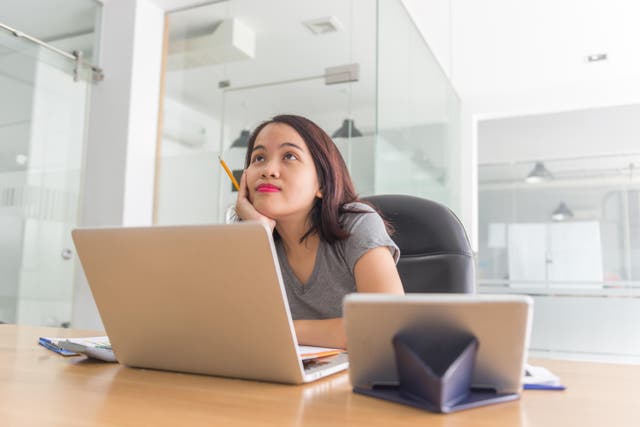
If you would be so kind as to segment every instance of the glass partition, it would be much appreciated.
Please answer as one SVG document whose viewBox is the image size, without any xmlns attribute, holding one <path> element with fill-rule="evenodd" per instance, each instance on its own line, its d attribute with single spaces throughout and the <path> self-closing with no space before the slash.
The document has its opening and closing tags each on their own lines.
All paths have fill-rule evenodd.
<svg viewBox="0 0 640 427">
<path fill-rule="evenodd" d="M 308 0 L 293 3 L 283 0 L 260 2 L 245 0 L 230 0 L 169 14 L 169 41 L 164 99 L 164 122 L 160 153 L 156 219 L 159 224 L 222 222 L 227 206 L 236 200 L 230 180 L 219 165 L 218 155 L 238 174 L 242 169 L 248 133 L 261 122 L 279 114 L 288 113 L 307 116 L 333 136 L 351 170 L 359 192 L 364 195 L 373 194 L 373 153 L 376 113 L 375 92 L 376 58 L 376 3 L 365 0 L 315 2 Z M 211 46 L 203 50 L 195 48 L 201 41 L 219 38 L 223 44 L 228 42 L 225 31 L 229 26 L 245 32 L 245 41 L 237 40 L 234 48 Z M 354 64 L 357 71 L 355 78 L 333 83 L 326 77 L 332 74 L 331 68 Z M 358 130 L 341 137 L 337 132 L 347 119 Z"/>
<path fill-rule="evenodd" d="M 460 100 L 443 70 L 400 1 L 379 1 L 378 26 L 378 126 L 375 178 L 375 193 L 394 193 L 416 195 L 441 202 L 455 211 L 459 211 L 460 161 Z"/>
<path fill-rule="evenodd" d="M 25 38 L 18 38 L 10 31 L 0 28 L 0 147 L 0 322 L 50 326 L 65 326 L 70 322 L 74 271 L 74 259 L 70 231 L 76 222 L 79 199 L 86 107 L 91 84 L 85 78 L 75 79 L 78 75 L 91 76 L 91 69 L 85 65 L 76 66 L 75 61 L 36 44 Z M 98 6 L 97 2 L 68 2 L 69 14 L 75 5 L 92 12 L 85 28 L 94 28 Z M 86 34 L 82 44 L 74 44 L 68 35 L 55 38 L 60 47 L 69 42 L 80 49 L 89 43 L 88 56 L 93 49 L 93 32 Z M 29 22 L 17 19 L 1 23 L 26 32 Z"/>
<path fill-rule="evenodd" d="M 302 114 L 314 120 L 332 136 L 342 152 L 360 196 L 384 193 L 404 193 L 435 199 L 457 210 L 459 189 L 459 99 L 400 1 L 336 0 L 317 2 L 312 0 L 259 2 L 248 0 L 229 0 L 169 14 L 169 43 L 165 91 L 164 125 L 158 172 L 156 223 L 222 222 L 224 209 L 236 199 L 230 182 L 218 164 L 219 154 L 237 174 L 243 166 L 244 147 L 239 141 L 259 123 L 278 113 Z M 357 78 L 335 84 L 326 81 L 325 76 L 331 68 L 355 63 L 358 69 Z M 226 31 L 231 27 L 247 36 L 230 46 Z M 347 132 L 339 132 L 344 123 Z"/>
<path fill-rule="evenodd" d="M 561 290 L 604 293 L 640 287 L 639 248 L 639 208 L 640 180 L 635 165 L 640 164 L 640 154 L 623 154 L 537 162 L 550 172 L 549 178 L 536 183 L 527 182 L 537 163 L 529 162 L 480 166 L 479 226 L 479 248 L 478 273 L 479 283 L 484 285 L 516 287 L 541 291 Z"/>
<path fill-rule="evenodd" d="M 636 326 L 640 320 L 639 300 L 640 288 L 640 178 L 636 169 L 640 162 L 640 153 L 621 154 L 501 164 L 487 164 L 479 166 L 479 248 L 477 270 L 479 291 L 486 293 L 519 293 L 531 295 L 535 303 L 531 343 L 530 347 L 537 355 L 567 353 L 571 358 L 586 354 L 592 359 L 615 360 L 640 356 L 640 331 Z M 549 173 L 538 173 L 544 168 Z"/>
</svg>

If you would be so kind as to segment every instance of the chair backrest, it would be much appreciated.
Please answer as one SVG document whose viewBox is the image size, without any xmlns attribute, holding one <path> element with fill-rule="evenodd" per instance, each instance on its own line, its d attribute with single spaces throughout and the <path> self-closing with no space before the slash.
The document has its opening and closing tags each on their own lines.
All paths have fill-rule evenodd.
<svg viewBox="0 0 640 427">
<path fill-rule="evenodd" d="M 452 293 L 475 293 L 475 273 L 473 253 L 463 225 L 454 213 L 448 208 L 434 201 L 406 195 L 379 195 L 362 198 L 375 206 L 394 228 L 395 232 L 391 237 L 400 248 L 401 256 L 397 266 L 405 292 Z"/>
</svg>

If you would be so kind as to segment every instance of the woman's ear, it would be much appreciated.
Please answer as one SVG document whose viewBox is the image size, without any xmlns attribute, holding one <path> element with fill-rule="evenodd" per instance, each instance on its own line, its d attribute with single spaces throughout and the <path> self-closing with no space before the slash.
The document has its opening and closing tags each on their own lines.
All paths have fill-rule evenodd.
<svg viewBox="0 0 640 427">
<path fill-rule="evenodd" d="M 321 199 L 323 196 L 321 190 L 319 189 L 316 193 L 316 197 Z"/>
</svg>

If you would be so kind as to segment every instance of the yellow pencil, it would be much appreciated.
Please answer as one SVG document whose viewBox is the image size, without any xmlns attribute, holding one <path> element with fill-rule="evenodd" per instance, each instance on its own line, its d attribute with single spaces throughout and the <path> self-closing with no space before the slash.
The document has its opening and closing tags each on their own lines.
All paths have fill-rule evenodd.
<svg viewBox="0 0 640 427">
<path fill-rule="evenodd" d="M 227 174 L 231 180 L 235 188 L 239 191 L 240 187 L 237 181 L 233 175 L 233 174 L 223 159 L 219 156 L 219 159 L 220 163 Z"/>
</svg>

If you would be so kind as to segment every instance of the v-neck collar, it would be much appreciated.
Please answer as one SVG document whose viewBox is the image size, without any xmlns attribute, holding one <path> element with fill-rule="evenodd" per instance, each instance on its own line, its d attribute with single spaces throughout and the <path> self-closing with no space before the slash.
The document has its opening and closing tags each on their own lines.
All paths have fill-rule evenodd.
<svg viewBox="0 0 640 427">
<path fill-rule="evenodd" d="M 290 277 L 293 282 L 292 288 L 299 294 L 304 294 L 309 291 L 316 281 L 317 272 L 319 268 L 320 251 L 324 249 L 323 241 L 319 239 L 318 249 L 317 249 L 312 272 L 306 284 L 302 283 L 295 274 L 289 263 L 284 246 L 281 241 L 278 242 L 277 247 L 278 256 L 282 259 L 282 265 L 287 272 L 287 276 Z"/>
</svg>

